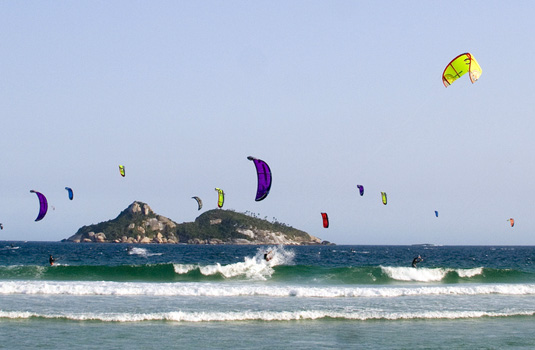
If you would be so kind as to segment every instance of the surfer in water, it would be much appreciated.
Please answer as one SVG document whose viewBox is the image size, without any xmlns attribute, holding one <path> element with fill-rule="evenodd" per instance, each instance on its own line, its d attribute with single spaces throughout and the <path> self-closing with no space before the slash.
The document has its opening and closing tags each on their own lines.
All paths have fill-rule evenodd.
<svg viewBox="0 0 535 350">
<path fill-rule="evenodd" d="M 50 255 L 49 260 L 49 262 L 51 266 L 54 265 L 55 260 L 52 255 Z"/>
<path fill-rule="evenodd" d="M 269 251 L 268 252 L 264 254 L 264 258 L 266 261 L 270 261 L 272 258 L 271 254 L 272 252 L 271 250 Z"/>
<path fill-rule="evenodd" d="M 421 262 L 422 260 L 423 262 L 423 258 L 419 255 L 413 259 L 412 263 L 412 267 L 416 268 L 417 263 Z"/>
</svg>

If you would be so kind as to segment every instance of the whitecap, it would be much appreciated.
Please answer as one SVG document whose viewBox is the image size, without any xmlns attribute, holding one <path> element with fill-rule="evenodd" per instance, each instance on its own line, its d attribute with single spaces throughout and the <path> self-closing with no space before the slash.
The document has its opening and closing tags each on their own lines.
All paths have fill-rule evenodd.
<svg viewBox="0 0 535 350">
<path fill-rule="evenodd" d="M 465 295 L 470 296 L 495 294 L 496 295 L 522 295 L 531 296 L 535 295 L 535 284 L 485 284 L 426 286 L 411 286 L 407 287 L 393 286 L 362 287 L 318 286 L 304 286 L 300 285 L 292 286 L 239 283 L 210 283 L 202 282 L 158 283 L 136 282 L 84 281 L 69 282 L 65 281 L 0 281 L 0 295 L 12 295 L 16 294 L 31 295 L 67 295 L 82 296 L 109 295 L 132 296 L 197 296 L 220 297 L 252 296 L 314 298 L 394 298 L 416 296 L 443 295 Z"/>
<path fill-rule="evenodd" d="M 39 313 L 23 311 L 0 311 L 0 319 L 27 319 L 31 318 L 62 319 L 78 321 L 126 322 L 161 321 L 186 322 L 194 323 L 201 322 L 225 322 L 248 321 L 292 321 L 326 319 L 326 318 L 364 321 L 369 320 L 391 320 L 444 319 L 475 319 L 485 317 L 504 317 L 531 316 L 535 315 L 535 310 L 486 311 L 476 310 L 454 311 L 401 312 L 395 312 L 379 310 L 341 311 L 313 310 L 285 311 L 245 311 L 223 312 L 192 312 L 178 311 L 155 313 L 96 313 L 92 312 L 82 313 Z"/>
</svg>

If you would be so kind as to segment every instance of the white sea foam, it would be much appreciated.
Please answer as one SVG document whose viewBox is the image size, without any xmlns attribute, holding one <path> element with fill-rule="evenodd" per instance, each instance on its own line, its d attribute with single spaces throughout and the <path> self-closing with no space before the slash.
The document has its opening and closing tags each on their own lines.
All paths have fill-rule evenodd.
<svg viewBox="0 0 535 350">
<path fill-rule="evenodd" d="M 199 265 L 191 264 L 173 264 L 174 269 L 175 273 L 180 274 L 186 274 L 191 271 L 199 268 Z"/>
<path fill-rule="evenodd" d="M 283 246 L 277 247 L 263 248 L 258 250 L 255 256 L 251 257 L 245 257 L 244 261 L 226 265 L 222 265 L 218 263 L 211 265 L 204 266 L 188 264 L 173 264 L 175 273 L 180 274 L 185 274 L 195 269 L 199 269 L 200 273 L 207 276 L 219 274 L 226 278 L 242 276 L 248 279 L 255 280 L 265 280 L 271 277 L 274 272 L 273 267 L 279 265 L 286 265 L 293 264 L 293 260 L 295 253 L 291 250 L 286 250 Z M 266 261 L 263 255 L 269 252 L 270 261 Z"/>
<path fill-rule="evenodd" d="M 18 246 L 5 246 L 2 248 L 0 248 L 0 250 L 15 250 L 21 248 Z"/>
<path fill-rule="evenodd" d="M 424 268 L 402 267 L 385 267 L 381 266 L 382 271 L 394 280 L 405 281 L 428 282 L 437 282 L 443 280 L 446 275 L 451 272 L 456 272 L 460 278 L 467 278 L 482 274 L 483 268 L 481 267 L 469 269 L 434 268 Z"/>
<path fill-rule="evenodd" d="M 164 253 L 153 253 L 149 252 L 146 248 L 132 247 L 132 248 L 128 250 L 128 254 L 131 255 L 138 255 L 143 257 L 147 257 L 152 256 L 162 255 Z"/>
<path fill-rule="evenodd" d="M 31 318 L 62 319 L 77 321 L 127 322 L 158 321 L 189 322 L 218 322 L 241 321 L 282 321 L 313 320 L 329 318 L 334 319 L 357 320 L 363 321 L 370 320 L 402 320 L 435 319 L 464 319 L 488 317 L 502 317 L 531 316 L 535 315 L 535 310 L 514 310 L 506 312 L 496 312 L 475 310 L 471 311 L 429 311 L 420 313 L 412 312 L 366 311 L 335 311 L 313 310 L 287 311 L 246 311 L 224 312 L 186 312 L 180 311 L 156 313 L 38 313 L 23 311 L 0 311 L 0 319 L 27 319 Z"/>
<path fill-rule="evenodd" d="M 470 296 L 495 294 L 500 295 L 535 295 L 535 284 L 504 284 L 474 285 L 416 286 L 407 287 L 391 286 L 372 287 L 306 286 L 294 286 L 227 283 L 200 283 L 196 282 L 164 283 L 90 281 L 71 282 L 60 281 L 0 281 L 0 295 L 24 294 L 29 295 L 70 295 L 83 296 L 102 295 L 139 296 L 179 296 L 226 297 L 249 296 L 286 297 L 313 298 L 389 298 L 413 296 L 446 295 L 466 295 Z"/>
<path fill-rule="evenodd" d="M 460 276 L 458 277 L 467 278 L 473 277 L 477 275 L 481 275 L 483 272 L 483 268 L 481 267 L 477 268 L 467 269 L 456 269 L 455 272 Z"/>
</svg>

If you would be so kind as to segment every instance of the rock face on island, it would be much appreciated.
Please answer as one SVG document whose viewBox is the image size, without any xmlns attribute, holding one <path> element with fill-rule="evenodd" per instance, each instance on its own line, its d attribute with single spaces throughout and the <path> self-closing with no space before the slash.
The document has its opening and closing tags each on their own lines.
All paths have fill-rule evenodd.
<svg viewBox="0 0 535 350">
<path fill-rule="evenodd" d="M 76 242 L 98 242 L 102 243 L 107 242 L 138 243 L 178 243 L 179 241 L 175 234 L 177 224 L 166 217 L 155 214 L 147 204 L 136 201 L 118 215 L 115 219 L 93 225 L 84 226 L 77 231 L 74 235 L 67 239 L 67 241 Z"/>
<path fill-rule="evenodd" d="M 271 222 L 233 211 L 217 209 L 208 211 L 199 216 L 194 222 L 179 224 L 163 216 L 154 213 L 147 204 L 136 201 L 123 211 L 115 219 L 93 225 L 83 226 L 75 234 L 64 241 L 75 242 L 90 242 L 105 243 L 109 242 L 122 243 L 159 243 L 218 244 L 280 244 L 284 245 L 315 244 L 324 244 L 328 243 L 306 233 L 278 222 Z"/>
</svg>

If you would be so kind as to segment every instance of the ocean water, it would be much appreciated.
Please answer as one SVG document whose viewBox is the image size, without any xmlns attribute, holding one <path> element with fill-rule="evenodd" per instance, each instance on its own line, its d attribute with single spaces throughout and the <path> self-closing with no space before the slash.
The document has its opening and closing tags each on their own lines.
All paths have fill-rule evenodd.
<svg viewBox="0 0 535 350">
<path fill-rule="evenodd" d="M 535 247 L 447 246 L 242 246 L 85 244 L 46 242 L 4 242 L 0 243 L 0 348 L 85 349 L 291 349 L 531 349 L 535 348 Z M 412 259 L 419 254 L 425 259 L 416 268 L 411 267 Z M 57 259 L 54 267 L 47 264 L 50 253 Z M 268 250 L 273 258 L 268 262 L 262 258 Z"/>
</svg>

